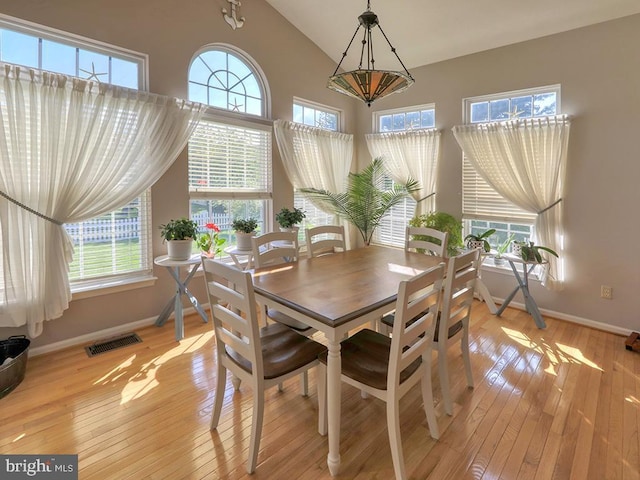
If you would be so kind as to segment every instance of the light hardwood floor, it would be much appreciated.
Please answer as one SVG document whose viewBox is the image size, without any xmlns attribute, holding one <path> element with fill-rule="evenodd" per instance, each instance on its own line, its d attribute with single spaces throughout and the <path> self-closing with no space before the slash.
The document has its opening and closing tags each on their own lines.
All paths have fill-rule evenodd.
<svg viewBox="0 0 640 480">
<path fill-rule="evenodd" d="M 171 323 L 160 328 L 151 326 L 138 331 L 143 343 L 88 358 L 81 347 L 30 358 L 25 381 L 0 402 L 0 454 L 79 454 L 80 479 L 329 479 L 326 438 L 317 434 L 317 401 L 314 372 L 310 377 L 310 397 L 302 398 L 298 379 L 288 381 L 282 394 L 275 388 L 267 392 L 263 434 L 256 473 L 250 477 L 245 470 L 251 419 L 252 390 L 243 386 L 236 394 L 228 381 L 219 430 L 209 432 L 216 369 L 212 327 L 193 315 L 185 318 L 186 339 L 176 343 Z M 526 313 L 508 308 L 500 319 L 489 314 L 484 304 L 475 303 L 470 340 L 476 388 L 466 389 L 459 347 L 451 347 L 454 416 L 448 417 L 443 413 L 436 366 L 433 370 L 434 392 L 441 437 L 437 442 L 429 437 L 418 387 L 401 401 L 402 438 L 408 475 L 414 479 L 640 479 L 640 354 L 625 350 L 623 337 L 547 318 L 548 329 L 539 331 Z M 392 479 L 393 471 L 387 436 L 384 404 L 372 398 L 362 399 L 359 392 L 343 383 L 341 445 L 342 465 L 339 479 Z"/>
</svg>

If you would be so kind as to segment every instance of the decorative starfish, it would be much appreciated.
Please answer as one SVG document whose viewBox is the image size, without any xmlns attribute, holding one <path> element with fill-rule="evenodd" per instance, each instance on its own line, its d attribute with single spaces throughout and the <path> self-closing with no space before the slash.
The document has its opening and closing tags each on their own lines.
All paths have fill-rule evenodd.
<svg viewBox="0 0 640 480">
<path fill-rule="evenodd" d="M 518 118 L 520 115 L 524 113 L 524 111 L 518 111 L 518 107 L 516 106 L 514 106 L 513 111 L 508 113 L 508 119 L 510 120 Z"/>
<path fill-rule="evenodd" d="M 234 98 L 233 103 L 229 102 L 229 107 L 231 107 L 231 110 L 236 112 L 240 112 L 240 107 L 244 106 L 242 105 L 244 104 L 239 104 L 237 103 L 237 99 L 235 99 Z"/>
<path fill-rule="evenodd" d="M 107 75 L 107 73 L 96 73 L 94 64 L 92 61 L 91 66 L 92 70 L 90 71 L 85 70 L 81 68 L 79 68 L 79 70 L 89 75 L 87 78 L 87 80 L 95 79 L 98 83 L 101 83 L 99 77 L 101 75 Z"/>
</svg>

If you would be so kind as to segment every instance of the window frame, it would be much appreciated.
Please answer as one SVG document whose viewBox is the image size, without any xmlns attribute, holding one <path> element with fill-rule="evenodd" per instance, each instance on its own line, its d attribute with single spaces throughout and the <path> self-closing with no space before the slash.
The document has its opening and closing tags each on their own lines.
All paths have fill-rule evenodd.
<svg viewBox="0 0 640 480">
<path fill-rule="evenodd" d="M 333 132 L 343 132 L 344 118 L 343 110 L 294 96 L 292 107 L 292 114 L 293 122 Z M 312 227 L 328 225 L 337 225 L 339 220 L 336 216 L 323 211 L 312 204 L 312 202 L 294 190 L 294 207 L 305 211 L 306 216 L 299 226 L 299 243 L 302 247 L 306 245 L 306 241 L 305 230 Z M 295 117 L 295 110 L 296 106 L 303 107 L 303 120 L 304 118 L 304 109 L 335 115 L 336 117 L 336 130 L 330 129 L 314 124 L 312 125 L 302 122 L 296 122 Z M 311 208 L 311 211 L 306 210 Z"/>
<path fill-rule="evenodd" d="M 396 133 L 415 130 L 427 130 L 436 128 L 436 103 L 429 103 L 373 112 L 372 117 L 372 129 L 373 133 Z M 372 239 L 372 243 L 382 245 L 397 247 L 404 247 L 405 241 L 405 229 L 409 221 L 415 214 L 416 203 L 414 199 L 409 197 L 400 204 L 392 208 L 382 220 L 381 223 L 375 231 Z M 405 118 L 407 114 L 414 113 L 421 113 L 424 111 L 433 111 L 433 125 L 417 128 L 412 128 L 400 130 L 391 130 L 382 132 L 380 123 L 383 116 L 394 115 L 404 114 Z M 394 180 L 388 179 L 392 186 Z M 413 212 L 410 216 L 407 212 Z M 380 235 L 387 231 L 386 235 Z M 389 224 L 384 224 L 386 220 Z"/>
<path fill-rule="evenodd" d="M 189 214 L 191 219 L 194 214 L 194 202 L 203 201 L 212 201 L 253 200 L 262 201 L 262 218 L 257 219 L 259 224 L 265 232 L 272 229 L 273 206 L 273 157 L 272 153 L 273 145 L 273 123 L 270 119 L 271 104 L 270 95 L 270 89 L 265 74 L 258 64 L 251 57 L 241 50 L 230 45 L 221 43 L 211 43 L 197 50 L 192 57 L 187 73 L 187 85 L 191 85 L 191 66 L 204 52 L 219 51 L 238 58 L 251 71 L 259 87 L 261 94 L 261 115 L 235 111 L 230 108 L 225 109 L 214 105 L 208 105 L 207 109 L 201 120 L 202 123 L 211 122 L 225 126 L 252 129 L 267 132 L 268 147 L 265 167 L 267 171 L 266 187 L 264 191 L 249 191 L 225 189 L 215 190 L 208 189 L 200 191 L 188 185 L 189 197 Z M 225 248 L 230 246 L 232 233 L 228 233 Z M 202 233 L 206 230 L 201 221 L 199 226 Z M 228 260 L 230 256 L 224 252 L 222 257 Z M 191 165 L 188 159 L 188 169 L 190 173 Z"/>
<path fill-rule="evenodd" d="M 212 43 L 202 47 L 195 52 L 190 60 L 187 72 L 187 90 L 192 82 L 190 77 L 191 69 L 195 61 L 204 53 L 212 51 L 220 51 L 236 57 L 244 63 L 251 71 L 256 80 L 262 96 L 261 115 L 235 111 L 229 108 L 225 109 L 210 104 L 206 104 L 211 115 L 224 115 L 231 114 L 230 118 L 243 118 L 252 121 L 258 121 L 271 118 L 271 103 L 270 88 L 265 73 L 254 59 L 240 49 L 229 44 L 221 43 Z M 187 95 L 191 101 L 189 90 Z"/>
<path fill-rule="evenodd" d="M 79 51 L 85 51 L 90 54 L 95 53 L 109 57 L 109 64 L 114 58 L 137 64 L 137 91 L 148 91 L 148 55 L 75 34 L 0 13 L 0 29 L 19 33 L 37 38 L 37 67 L 25 65 L 25 68 L 42 69 L 44 55 L 42 45 L 43 40 L 54 42 L 76 49 L 75 70 L 77 78 L 88 79 L 89 75 L 80 69 Z M 141 268 L 133 271 L 72 280 L 70 277 L 69 284 L 73 300 L 123 291 L 148 286 L 154 284 L 152 244 L 151 191 L 147 190 L 139 197 L 140 201 L 139 211 L 143 211 L 145 215 L 141 218 L 140 251 Z M 78 224 L 86 223 L 91 220 L 87 220 Z M 109 78 L 112 70 L 109 68 Z"/>
<path fill-rule="evenodd" d="M 465 176 L 469 174 L 468 170 L 473 168 L 467 161 L 462 152 L 462 186 L 463 236 L 473 232 L 473 221 L 487 222 L 487 229 L 492 228 L 491 223 L 506 224 L 506 229 L 499 229 L 509 232 L 516 232 L 516 240 L 524 240 L 525 236 L 522 231 L 519 231 L 518 227 L 529 227 L 529 235 L 525 238 L 532 238 L 535 234 L 534 226 L 535 220 L 535 215 L 528 219 L 508 215 L 504 216 L 484 217 L 480 215 L 467 213 L 464 212 L 465 198 Z M 463 121 L 465 125 L 474 124 L 494 123 L 509 120 L 510 118 L 495 120 L 471 122 L 471 105 L 479 103 L 509 99 L 510 103 L 513 99 L 529 95 L 533 96 L 548 93 L 556 93 L 556 110 L 553 115 L 561 114 L 561 84 L 550 85 L 490 94 L 465 98 L 462 103 L 463 111 Z M 496 265 L 491 257 L 490 261 L 485 260 L 483 267 L 492 267 L 499 271 L 512 274 L 510 265 Z M 476 173 L 475 177 L 480 179 L 485 186 L 487 184 Z M 543 116 L 532 116 L 516 118 L 538 118 Z M 494 248 L 498 245 L 491 243 L 491 247 Z M 514 206 L 514 211 L 521 210 Z M 503 199 L 506 205 L 508 201 Z"/>
</svg>

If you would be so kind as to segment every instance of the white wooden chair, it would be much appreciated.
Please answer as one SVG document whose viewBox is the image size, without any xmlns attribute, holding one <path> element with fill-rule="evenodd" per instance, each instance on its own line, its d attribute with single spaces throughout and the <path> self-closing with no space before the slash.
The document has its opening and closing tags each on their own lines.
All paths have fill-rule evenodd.
<svg viewBox="0 0 640 480">
<path fill-rule="evenodd" d="M 449 233 L 426 227 L 415 227 L 407 226 L 405 232 L 405 250 L 418 252 L 442 257 L 446 257 L 447 251 Z M 393 326 L 395 314 L 392 312 L 378 319 L 378 331 L 390 335 Z"/>
<path fill-rule="evenodd" d="M 396 479 L 401 480 L 406 478 L 400 431 L 400 418 L 399 403 L 401 398 L 420 381 L 425 412 L 432 437 L 438 439 L 439 431 L 434 411 L 431 382 L 431 340 L 434 330 L 434 312 L 438 311 L 441 296 L 444 265 L 442 264 L 400 283 L 396 305 L 397 316 L 398 320 L 394 326 L 392 338 L 368 329 L 361 330 L 341 343 L 342 380 L 386 402 L 387 422 L 394 469 Z M 324 353 L 320 356 L 320 361 L 326 364 L 328 354 Z M 415 319 L 411 324 L 408 319 Z"/>
<path fill-rule="evenodd" d="M 449 236 L 449 232 L 444 232 L 426 227 L 415 227 L 407 226 L 405 233 L 405 250 L 412 251 L 417 251 L 437 256 L 443 257 L 447 257 L 447 249 Z"/>
<path fill-rule="evenodd" d="M 211 430 L 217 429 L 225 393 L 227 370 L 252 387 L 254 397 L 250 443 L 247 465 L 247 473 L 253 473 L 256 467 L 264 414 L 264 391 L 317 365 L 319 379 L 326 379 L 326 368 L 318 360 L 318 355 L 326 351 L 326 347 L 280 324 L 271 324 L 260 329 L 258 322 L 255 297 L 251 275 L 228 265 L 204 257 L 202 261 L 216 339 L 217 363 L 217 379 L 211 423 Z M 318 381 L 319 432 L 323 435 L 326 430 L 326 395 L 325 390 L 326 380 Z"/>
<path fill-rule="evenodd" d="M 299 250 L 297 232 L 271 232 L 252 238 L 253 259 L 255 268 L 260 268 L 276 264 L 298 262 Z M 277 310 L 265 308 L 266 318 L 285 325 L 299 332 L 306 334 L 312 333 L 312 329 L 307 325 Z"/>
<path fill-rule="evenodd" d="M 467 384 L 471 389 L 474 385 L 469 352 L 469 323 L 474 295 L 474 289 L 480 263 L 480 249 L 476 249 L 449 259 L 444 284 L 444 290 L 441 305 L 441 310 L 436 322 L 436 327 L 432 341 L 432 346 L 438 353 L 438 368 L 445 412 L 449 415 L 453 415 L 453 405 L 449 382 L 449 367 L 447 361 L 447 350 L 450 345 L 456 342 L 460 343 L 467 380 Z"/>
<path fill-rule="evenodd" d="M 346 250 L 345 235 L 345 231 L 344 226 L 329 225 L 325 225 L 306 229 L 305 233 L 307 253 L 309 257 L 316 257 L 321 255 L 333 253 Z"/>
</svg>

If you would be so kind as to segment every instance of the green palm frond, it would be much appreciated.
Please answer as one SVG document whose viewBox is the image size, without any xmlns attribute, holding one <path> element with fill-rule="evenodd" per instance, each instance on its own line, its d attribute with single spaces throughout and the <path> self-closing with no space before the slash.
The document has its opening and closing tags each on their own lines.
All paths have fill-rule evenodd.
<svg viewBox="0 0 640 480">
<path fill-rule="evenodd" d="M 386 172 L 382 158 L 377 158 L 359 173 L 349 173 L 346 192 L 336 194 L 324 190 L 309 188 L 299 190 L 320 208 L 348 221 L 357 228 L 366 244 L 370 243 L 374 232 L 387 212 L 394 206 L 403 201 L 406 197 L 420 188 L 419 182 L 410 178 L 403 184 L 395 184 L 389 189 L 384 189 L 384 176 Z"/>
</svg>

